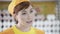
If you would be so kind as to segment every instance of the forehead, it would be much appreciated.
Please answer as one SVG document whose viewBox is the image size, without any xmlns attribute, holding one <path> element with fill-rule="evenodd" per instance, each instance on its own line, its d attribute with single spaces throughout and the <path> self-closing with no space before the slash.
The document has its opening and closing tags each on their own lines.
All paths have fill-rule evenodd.
<svg viewBox="0 0 60 34">
<path fill-rule="evenodd" d="M 33 10 L 35 14 L 36 12 L 31 5 L 26 9 L 22 9 L 24 10 L 19 11 L 19 13 L 22 12 L 31 12 L 29 11 Z"/>
<path fill-rule="evenodd" d="M 32 8 L 31 4 L 27 9 L 24 10 L 28 10 L 27 11 L 32 9 Z"/>
</svg>

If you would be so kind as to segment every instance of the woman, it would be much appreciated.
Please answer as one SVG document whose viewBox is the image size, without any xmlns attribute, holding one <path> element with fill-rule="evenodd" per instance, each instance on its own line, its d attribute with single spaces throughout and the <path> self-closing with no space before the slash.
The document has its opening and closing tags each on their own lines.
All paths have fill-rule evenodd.
<svg viewBox="0 0 60 34">
<path fill-rule="evenodd" d="M 36 29 L 32 27 L 31 27 L 33 23 L 34 17 L 36 16 L 34 16 L 36 12 L 34 11 L 29 0 L 12 0 L 12 1 L 9 6 L 8 9 L 9 13 L 13 16 L 17 24 L 14 26 L 0 33 L 1 34 L 44 34 L 44 32 L 40 30 Z"/>
</svg>

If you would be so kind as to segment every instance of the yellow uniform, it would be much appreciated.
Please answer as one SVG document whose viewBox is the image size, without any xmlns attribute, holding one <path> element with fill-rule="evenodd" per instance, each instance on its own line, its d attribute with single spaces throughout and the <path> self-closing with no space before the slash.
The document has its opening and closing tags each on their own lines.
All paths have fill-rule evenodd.
<svg viewBox="0 0 60 34">
<path fill-rule="evenodd" d="M 23 32 L 19 30 L 14 26 L 13 27 L 6 30 L 0 33 L 1 34 L 44 34 L 44 33 L 42 30 L 38 30 L 32 27 L 31 26 L 31 30 L 27 32 Z"/>
</svg>

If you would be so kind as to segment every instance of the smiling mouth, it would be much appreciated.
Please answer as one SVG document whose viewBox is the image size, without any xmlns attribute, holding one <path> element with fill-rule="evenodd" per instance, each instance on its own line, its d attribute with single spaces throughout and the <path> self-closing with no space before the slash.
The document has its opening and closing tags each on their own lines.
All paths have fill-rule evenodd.
<svg viewBox="0 0 60 34">
<path fill-rule="evenodd" d="M 32 23 L 32 21 L 27 21 L 27 23 Z"/>
</svg>

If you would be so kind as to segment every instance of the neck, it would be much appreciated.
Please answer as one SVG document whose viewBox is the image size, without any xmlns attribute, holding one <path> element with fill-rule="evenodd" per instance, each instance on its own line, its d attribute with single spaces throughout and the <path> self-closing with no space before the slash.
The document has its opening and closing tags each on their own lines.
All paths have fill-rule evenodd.
<svg viewBox="0 0 60 34">
<path fill-rule="evenodd" d="M 17 29 L 21 30 L 23 32 L 28 32 L 31 28 L 32 27 L 28 27 L 20 24 L 18 24 L 16 25 Z"/>
</svg>

